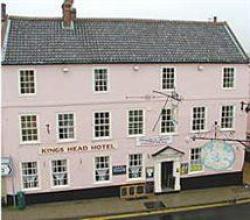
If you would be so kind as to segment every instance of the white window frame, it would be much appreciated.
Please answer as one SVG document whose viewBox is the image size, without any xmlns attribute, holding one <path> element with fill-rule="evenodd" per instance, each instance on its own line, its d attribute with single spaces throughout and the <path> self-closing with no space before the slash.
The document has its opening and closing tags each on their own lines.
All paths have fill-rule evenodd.
<svg viewBox="0 0 250 220">
<path fill-rule="evenodd" d="M 224 104 L 226 105 L 221 105 L 220 112 L 220 130 L 223 131 L 231 131 L 235 130 L 235 126 L 236 112 L 236 106 L 232 104 Z M 222 109 L 223 107 L 227 107 L 228 106 L 232 106 L 233 108 L 233 115 L 232 128 L 222 128 Z"/>
<path fill-rule="evenodd" d="M 160 78 L 161 82 L 160 83 L 161 88 L 159 89 L 162 91 L 174 91 L 176 88 L 176 78 L 177 80 L 176 74 L 177 76 L 176 71 L 176 67 L 172 66 L 162 66 L 160 70 L 160 75 L 161 73 Z M 174 88 L 170 89 L 164 89 L 163 86 L 163 70 L 164 68 L 169 69 L 173 68 L 174 70 Z"/>
<path fill-rule="evenodd" d="M 19 115 L 19 128 L 20 144 L 22 145 L 35 144 L 39 144 L 40 142 L 40 122 L 39 115 L 36 113 L 22 113 L 20 114 Z M 37 140 L 35 141 L 23 141 L 22 136 L 22 132 L 21 117 L 24 116 L 34 116 L 34 115 L 36 116 L 37 132 Z"/>
<path fill-rule="evenodd" d="M 110 155 L 104 154 L 100 154 L 102 155 L 95 155 L 93 158 L 93 178 L 94 184 L 107 184 L 112 183 L 112 159 Z M 96 157 L 108 157 L 109 159 L 109 180 L 99 181 L 96 180 Z"/>
<path fill-rule="evenodd" d="M 20 174 L 21 186 L 22 191 L 31 191 L 40 190 L 41 188 L 41 179 L 40 166 L 39 162 L 34 160 L 35 161 L 23 161 L 19 163 L 20 170 Z M 22 164 L 25 163 L 33 163 L 31 162 L 36 162 L 37 166 L 37 173 L 38 185 L 37 187 L 27 188 L 24 187 L 23 177 L 23 173 Z"/>
<path fill-rule="evenodd" d="M 189 169 L 188 171 L 190 174 L 194 174 L 204 172 L 204 167 L 202 163 L 202 158 L 199 160 L 201 160 L 201 164 L 200 162 L 202 169 L 197 171 L 192 171 L 191 168 L 192 165 L 191 160 L 192 162 L 191 158 L 192 154 L 192 149 L 201 149 L 200 153 L 200 157 L 202 157 L 202 148 L 200 147 L 192 147 L 191 149 L 190 147 L 189 154 L 189 166 L 188 170 Z"/>
<path fill-rule="evenodd" d="M 144 157 L 143 153 L 133 152 L 134 153 L 129 153 L 127 157 L 127 181 L 130 182 L 137 181 L 141 181 L 145 179 L 144 174 L 145 174 L 144 171 Z M 141 177 L 134 178 L 130 178 L 129 176 L 130 160 L 130 155 L 141 155 Z"/>
<path fill-rule="evenodd" d="M 146 115 L 145 111 L 146 113 L 145 109 L 141 108 L 131 108 L 127 110 L 127 137 L 140 137 L 145 136 L 146 122 Z M 129 132 L 129 112 L 132 111 L 139 111 L 142 110 L 143 114 L 143 133 L 141 134 L 134 134 L 130 135 Z"/>
<path fill-rule="evenodd" d="M 95 142 L 96 139 L 96 141 L 101 140 L 108 140 L 112 139 L 112 115 L 111 111 L 107 110 L 96 110 L 98 111 L 94 111 L 92 114 L 92 126 L 93 124 L 92 128 L 93 126 L 92 131 L 92 138 Z M 106 113 L 108 112 L 109 114 L 109 136 L 100 137 L 96 137 L 95 134 L 95 113 Z"/>
<path fill-rule="evenodd" d="M 161 113 L 160 124 L 160 135 L 173 135 L 177 134 L 177 126 L 174 122 L 174 132 L 162 132 L 162 115 Z M 170 109 L 172 113 L 173 119 L 175 119 L 176 113 L 174 108 L 166 107 L 165 110 L 169 110 Z"/>
<path fill-rule="evenodd" d="M 67 187 L 66 188 L 70 186 L 70 166 L 69 159 L 63 158 L 54 158 L 50 160 L 49 159 L 50 178 L 50 182 L 51 188 L 63 188 Z M 59 160 L 66 160 L 67 170 L 67 184 L 65 185 L 54 185 L 53 175 L 53 171 L 52 166 L 53 168 L 52 163 L 52 161 L 56 161 Z"/>
<path fill-rule="evenodd" d="M 75 142 L 77 140 L 76 135 L 76 113 L 74 112 L 57 112 L 56 115 L 56 131 L 57 141 L 58 143 L 69 142 Z M 61 115 L 62 114 L 73 114 L 74 120 L 74 138 L 62 139 L 60 139 L 59 134 L 59 126 L 58 121 L 59 123 L 58 119 L 59 115 Z"/>
<path fill-rule="evenodd" d="M 190 124 L 190 132 L 193 133 L 202 133 L 207 132 L 208 115 L 208 108 L 205 106 L 192 106 L 191 109 L 191 115 L 190 119 L 191 117 Z M 196 108 L 201 108 L 204 107 L 205 109 L 205 120 L 204 129 L 200 130 L 193 130 L 193 109 Z"/>
<path fill-rule="evenodd" d="M 37 95 L 37 73 L 35 69 L 33 68 L 21 68 L 23 69 L 18 69 L 17 73 L 18 77 L 17 75 L 18 81 L 18 93 L 20 97 L 31 97 Z M 34 75 L 34 85 L 35 93 L 21 93 L 21 71 L 33 71 Z"/>
<path fill-rule="evenodd" d="M 110 80 L 110 73 L 109 75 L 110 69 L 108 67 L 102 66 L 95 66 L 97 67 L 93 67 L 92 70 L 92 89 L 95 94 L 109 93 L 111 89 Z M 96 91 L 95 88 L 95 70 L 97 70 L 98 69 L 106 69 L 107 71 L 107 91 Z"/>
<path fill-rule="evenodd" d="M 223 66 L 222 69 L 222 82 L 221 86 L 223 90 L 232 90 L 236 89 L 236 68 L 233 66 Z M 233 77 L 234 80 L 233 87 L 224 87 L 224 69 L 226 69 L 227 68 L 233 68 L 234 70 L 234 79 Z"/>
</svg>

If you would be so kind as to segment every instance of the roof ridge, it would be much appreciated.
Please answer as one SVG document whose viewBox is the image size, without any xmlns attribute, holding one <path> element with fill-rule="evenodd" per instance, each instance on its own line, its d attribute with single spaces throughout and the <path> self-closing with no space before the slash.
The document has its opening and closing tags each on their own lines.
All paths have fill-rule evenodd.
<svg viewBox="0 0 250 220">
<path fill-rule="evenodd" d="M 185 23 L 204 24 L 215 24 L 211 21 L 191 20 L 174 20 L 162 19 L 142 18 L 130 18 L 108 17 L 81 17 L 76 19 L 78 20 L 76 21 L 99 21 L 126 22 L 137 22 L 160 23 L 170 22 L 173 23 Z M 8 17 L 10 18 L 9 19 L 17 20 L 15 19 L 36 20 L 60 20 L 63 18 L 59 17 L 44 17 L 26 16 L 22 16 L 12 15 Z M 216 25 L 221 24 L 226 24 L 225 20 L 220 22 L 217 22 Z"/>
</svg>

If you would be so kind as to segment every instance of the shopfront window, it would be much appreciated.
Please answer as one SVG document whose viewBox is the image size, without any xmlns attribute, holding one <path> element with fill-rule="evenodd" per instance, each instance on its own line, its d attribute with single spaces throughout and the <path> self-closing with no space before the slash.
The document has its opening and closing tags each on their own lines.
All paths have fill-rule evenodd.
<svg viewBox="0 0 250 220">
<path fill-rule="evenodd" d="M 129 155 L 129 179 L 140 178 L 142 177 L 142 172 L 143 168 L 142 163 L 142 154 L 131 154 L 133 155 Z"/>
</svg>

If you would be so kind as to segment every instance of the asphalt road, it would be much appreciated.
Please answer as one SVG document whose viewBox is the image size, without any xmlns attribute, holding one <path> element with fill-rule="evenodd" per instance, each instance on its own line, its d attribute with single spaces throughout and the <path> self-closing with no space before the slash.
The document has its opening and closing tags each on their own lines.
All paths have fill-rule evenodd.
<svg viewBox="0 0 250 220">
<path fill-rule="evenodd" d="M 248 204 L 236 205 L 232 206 L 222 207 L 218 208 L 206 209 L 194 211 L 178 213 L 162 215 L 148 217 L 134 218 L 129 219 L 138 220 L 250 220 L 250 203 Z"/>
</svg>

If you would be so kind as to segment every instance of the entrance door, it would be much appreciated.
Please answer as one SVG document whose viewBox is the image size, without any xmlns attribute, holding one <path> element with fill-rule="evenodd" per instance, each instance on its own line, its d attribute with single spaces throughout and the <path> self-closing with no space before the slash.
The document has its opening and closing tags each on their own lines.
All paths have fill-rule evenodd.
<svg viewBox="0 0 250 220">
<path fill-rule="evenodd" d="M 173 161 L 169 162 L 162 162 L 161 165 L 161 183 L 162 191 L 173 191 L 175 187 L 175 177 L 173 175 Z"/>
</svg>

